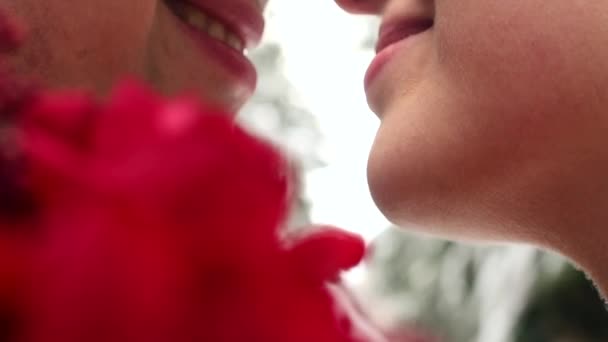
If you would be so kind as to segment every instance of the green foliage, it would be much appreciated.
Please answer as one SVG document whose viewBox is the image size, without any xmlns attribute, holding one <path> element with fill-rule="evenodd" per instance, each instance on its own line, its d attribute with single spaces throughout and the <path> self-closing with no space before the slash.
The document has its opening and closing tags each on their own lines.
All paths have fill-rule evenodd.
<svg viewBox="0 0 608 342">
<path fill-rule="evenodd" d="M 608 341 L 608 313 L 596 290 L 583 273 L 568 265 L 556 279 L 548 279 L 538 280 L 527 308 L 524 312 L 516 329 L 516 342 L 541 342 L 564 341 L 593 342 Z"/>
</svg>

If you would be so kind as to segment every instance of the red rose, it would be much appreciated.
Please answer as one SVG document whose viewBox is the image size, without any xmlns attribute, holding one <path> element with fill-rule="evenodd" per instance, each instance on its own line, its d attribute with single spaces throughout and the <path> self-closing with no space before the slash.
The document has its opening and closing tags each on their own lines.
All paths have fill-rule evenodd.
<svg viewBox="0 0 608 342">
<path fill-rule="evenodd" d="M 38 255 L 37 279 L 32 304 L 33 342 L 53 336 L 62 341 L 102 340 L 125 341 L 209 340 L 214 341 L 352 341 L 348 327 L 342 319 L 324 282 L 336 279 L 339 272 L 357 264 L 363 255 L 364 245 L 358 237 L 332 230 L 304 237 L 295 245 L 285 246 L 278 234 L 290 201 L 289 168 L 284 157 L 273 146 L 245 132 L 222 113 L 201 107 L 191 98 L 167 101 L 133 83 L 127 83 L 116 91 L 107 105 L 96 104 L 82 94 L 43 95 L 25 114 L 23 143 L 28 157 L 33 190 L 43 203 L 39 212 L 43 245 Z"/>
<path fill-rule="evenodd" d="M 9 128 L 11 138 L 0 144 L 0 184 L 11 190 L 0 195 L 0 339 L 10 341 L 51 342 L 111 341 L 148 342 L 174 341 L 357 342 L 356 327 L 329 291 L 328 283 L 338 281 L 339 273 L 357 264 L 365 253 L 361 238 L 331 228 L 289 241 L 281 240 L 279 232 L 284 223 L 292 196 L 289 164 L 273 145 L 246 132 L 221 112 L 204 106 L 190 96 L 167 100 L 133 81 L 119 86 L 105 104 L 80 91 L 50 92 L 25 86 L 4 73 L 0 77 L 0 126 Z M 0 16 L 0 51 L 17 45 L 18 34 Z M 14 207 L 13 199 L 23 199 Z"/>
</svg>

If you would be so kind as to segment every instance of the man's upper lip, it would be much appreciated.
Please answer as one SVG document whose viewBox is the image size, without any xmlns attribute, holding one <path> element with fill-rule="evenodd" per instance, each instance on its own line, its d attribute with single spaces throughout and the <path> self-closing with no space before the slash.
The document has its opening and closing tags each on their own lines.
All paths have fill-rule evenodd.
<svg viewBox="0 0 608 342">
<path fill-rule="evenodd" d="M 256 0 L 257 3 L 259 7 L 262 11 L 264 10 L 268 2 L 268 0 Z"/>
<path fill-rule="evenodd" d="M 223 23 L 235 34 L 241 38 L 247 48 L 255 47 L 260 42 L 264 28 L 264 18 L 262 12 L 263 9 L 259 7 L 259 2 L 252 0 L 178 0 L 185 1 L 196 7 L 200 8 L 205 13 L 219 20 Z"/>
<path fill-rule="evenodd" d="M 409 18 L 386 21 L 380 26 L 378 41 L 376 45 L 376 51 L 377 53 L 389 46 L 410 36 L 423 32 L 432 27 L 433 23 L 433 18 L 416 17 L 418 18 Z"/>
</svg>

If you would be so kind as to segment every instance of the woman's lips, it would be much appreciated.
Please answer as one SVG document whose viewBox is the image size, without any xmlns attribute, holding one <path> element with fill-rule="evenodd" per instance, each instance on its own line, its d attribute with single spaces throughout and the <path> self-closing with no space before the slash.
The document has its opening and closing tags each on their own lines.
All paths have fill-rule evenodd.
<svg viewBox="0 0 608 342">
<path fill-rule="evenodd" d="M 407 48 L 409 39 L 429 29 L 433 26 L 433 20 L 429 18 L 415 18 L 413 19 L 401 20 L 388 22 L 382 25 L 380 29 L 379 38 L 376 47 L 376 56 L 369 66 L 365 76 L 365 88 L 368 89 L 376 78 L 382 69 L 391 59 L 394 54 L 399 50 Z"/>
<path fill-rule="evenodd" d="M 378 41 L 376 45 L 376 52 L 378 53 L 387 47 L 397 42 L 419 33 L 425 31 L 433 26 L 433 20 L 429 18 L 414 18 L 412 19 L 393 21 L 382 24 L 380 28 Z"/>
</svg>

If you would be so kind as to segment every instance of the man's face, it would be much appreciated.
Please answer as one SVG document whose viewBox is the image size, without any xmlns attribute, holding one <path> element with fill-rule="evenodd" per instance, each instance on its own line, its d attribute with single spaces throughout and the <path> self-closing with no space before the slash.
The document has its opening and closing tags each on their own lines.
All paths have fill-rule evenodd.
<svg viewBox="0 0 608 342">
<path fill-rule="evenodd" d="M 26 25 L 28 37 L 22 49 L 10 60 L 18 72 L 41 80 L 51 87 L 84 87 L 103 95 L 119 78 L 129 75 L 144 79 L 167 95 L 185 90 L 195 92 L 207 101 L 234 112 L 248 99 L 255 87 L 256 76 L 252 65 L 243 55 L 244 47 L 252 47 L 258 43 L 263 29 L 262 11 L 267 0 L 188 0 L 189 4 L 184 0 L 82 0 L 76 1 L 54 0 L 0 0 L 0 5 Z"/>
</svg>

